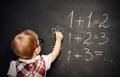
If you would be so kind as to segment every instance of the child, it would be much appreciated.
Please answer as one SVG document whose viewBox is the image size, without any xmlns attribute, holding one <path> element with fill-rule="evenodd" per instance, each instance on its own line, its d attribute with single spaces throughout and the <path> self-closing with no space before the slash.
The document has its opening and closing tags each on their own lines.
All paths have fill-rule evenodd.
<svg viewBox="0 0 120 77">
<path fill-rule="evenodd" d="M 59 54 L 61 46 L 61 41 L 62 43 L 63 36 L 61 32 L 55 32 L 56 36 L 56 40 L 55 45 L 52 51 L 52 52 L 47 55 L 44 55 L 40 56 L 39 54 L 41 50 L 41 42 L 39 42 L 38 37 L 38 36 L 34 31 L 30 30 L 25 30 L 21 32 L 16 35 L 13 40 L 11 44 L 11 46 L 14 52 L 14 53 L 20 58 L 15 61 L 11 61 L 9 69 L 7 74 L 8 76 L 9 77 L 46 77 L 46 72 L 50 67 L 52 62 L 54 62 L 54 61 Z"/>
</svg>

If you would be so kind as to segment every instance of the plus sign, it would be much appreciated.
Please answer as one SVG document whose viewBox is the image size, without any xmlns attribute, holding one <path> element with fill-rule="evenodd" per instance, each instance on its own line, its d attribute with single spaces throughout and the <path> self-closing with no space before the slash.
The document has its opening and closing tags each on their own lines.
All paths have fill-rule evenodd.
<svg viewBox="0 0 120 77">
<path fill-rule="evenodd" d="M 78 34 L 74 39 L 78 41 L 76 42 L 80 42 L 81 38 L 82 39 Z"/>
<path fill-rule="evenodd" d="M 80 25 L 82 21 L 83 22 L 85 21 L 81 19 L 81 15 L 79 18 L 80 19 L 75 21 L 79 23 L 77 24 Z"/>
<path fill-rule="evenodd" d="M 74 55 L 76 58 L 77 59 L 80 57 L 82 57 L 82 55 L 79 55 L 78 53 Z"/>
</svg>

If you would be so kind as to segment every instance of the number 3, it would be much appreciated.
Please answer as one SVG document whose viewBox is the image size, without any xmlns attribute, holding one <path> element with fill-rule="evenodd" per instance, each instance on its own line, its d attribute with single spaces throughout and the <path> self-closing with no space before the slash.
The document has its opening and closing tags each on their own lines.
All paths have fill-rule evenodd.
<svg viewBox="0 0 120 77">
<path fill-rule="evenodd" d="M 93 55 L 88 48 L 85 48 L 83 49 L 87 51 L 85 53 L 91 56 L 89 57 L 91 58 L 86 58 L 85 61 L 89 61 L 93 59 Z"/>
<path fill-rule="evenodd" d="M 102 32 L 101 35 L 102 35 L 101 38 L 106 40 L 104 42 L 100 42 L 97 44 L 102 45 L 108 42 L 109 39 L 108 38 L 104 32 Z"/>
</svg>

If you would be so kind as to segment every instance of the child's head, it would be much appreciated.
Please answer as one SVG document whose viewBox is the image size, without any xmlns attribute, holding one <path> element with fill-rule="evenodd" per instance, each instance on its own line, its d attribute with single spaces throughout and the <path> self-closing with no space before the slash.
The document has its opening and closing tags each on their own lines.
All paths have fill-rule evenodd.
<svg viewBox="0 0 120 77">
<path fill-rule="evenodd" d="M 40 49 L 39 43 L 38 36 L 34 31 L 30 30 L 25 30 L 21 32 L 16 35 L 13 40 L 11 44 L 13 50 L 15 54 L 21 58 L 26 59 L 30 59 L 39 54 L 41 47 Z"/>
</svg>

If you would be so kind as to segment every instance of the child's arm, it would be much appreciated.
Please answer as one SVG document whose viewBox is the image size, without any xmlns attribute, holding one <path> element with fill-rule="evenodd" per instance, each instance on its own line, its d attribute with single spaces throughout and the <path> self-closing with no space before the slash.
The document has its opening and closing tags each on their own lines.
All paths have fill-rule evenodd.
<svg viewBox="0 0 120 77">
<path fill-rule="evenodd" d="M 51 57 L 51 63 L 56 59 L 59 54 L 61 47 L 61 43 L 63 38 L 63 34 L 60 32 L 55 32 L 56 36 L 56 40 L 55 45 L 52 52 L 49 54 Z"/>
</svg>

